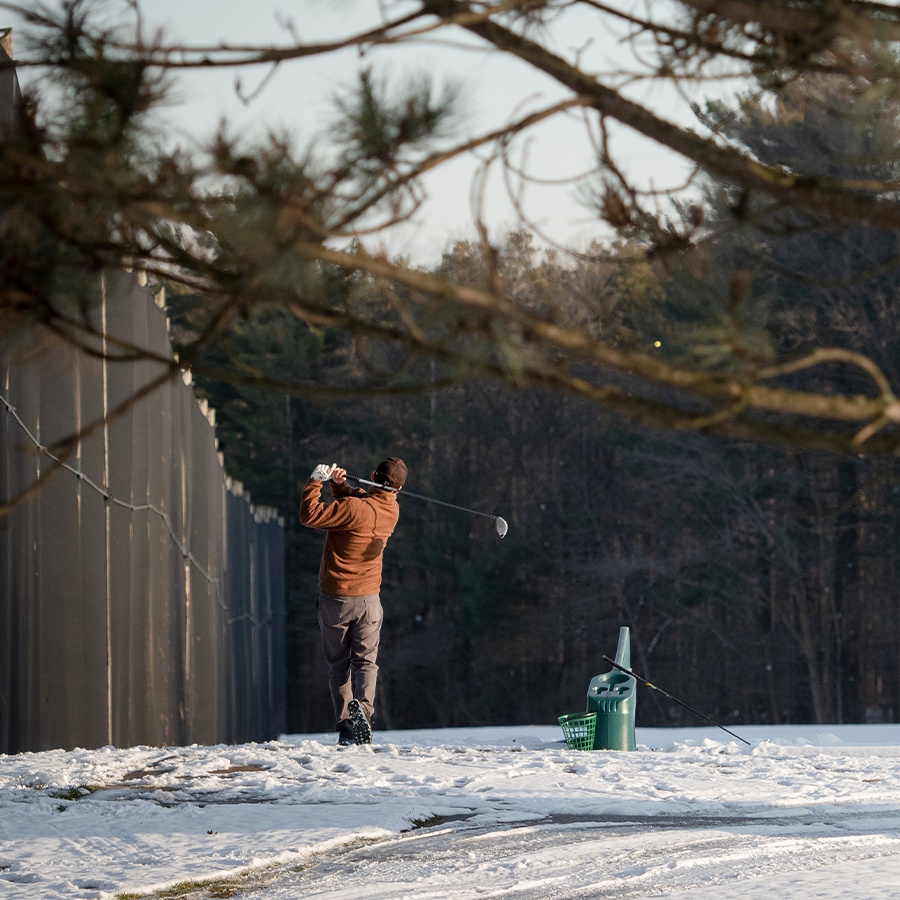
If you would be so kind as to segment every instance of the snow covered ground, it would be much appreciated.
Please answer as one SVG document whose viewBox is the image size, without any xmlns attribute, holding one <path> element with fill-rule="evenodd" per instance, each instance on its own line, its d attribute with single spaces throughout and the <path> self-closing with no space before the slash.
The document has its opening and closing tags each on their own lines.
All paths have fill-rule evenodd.
<svg viewBox="0 0 900 900">
<path fill-rule="evenodd" d="M 733 728 L 751 747 L 714 728 L 670 730 L 638 729 L 636 753 L 568 751 L 556 726 L 376 733 L 372 746 L 337 748 L 332 735 L 296 735 L 261 745 L 56 751 L 0 757 L 0 900 L 174 896 L 286 900 L 290 898 L 469 898 L 670 897 L 723 900 L 769 898 L 894 898 L 900 895 L 900 725 Z"/>
</svg>

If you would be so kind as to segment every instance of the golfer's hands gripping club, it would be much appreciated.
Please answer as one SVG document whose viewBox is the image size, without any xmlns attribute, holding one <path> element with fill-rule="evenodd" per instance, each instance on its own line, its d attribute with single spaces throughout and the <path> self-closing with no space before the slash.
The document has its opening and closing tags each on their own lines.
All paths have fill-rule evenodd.
<svg viewBox="0 0 900 900">
<path fill-rule="evenodd" d="M 337 469 L 336 464 L 326 465 L 328 464 L 320 464 L 315 467 L 310 476 L 310 479 L 321 482 L 325 482 L 331 480 L 334 473 Z M 339 470 L 343 472 L 345 470 Z"/>
</svg>

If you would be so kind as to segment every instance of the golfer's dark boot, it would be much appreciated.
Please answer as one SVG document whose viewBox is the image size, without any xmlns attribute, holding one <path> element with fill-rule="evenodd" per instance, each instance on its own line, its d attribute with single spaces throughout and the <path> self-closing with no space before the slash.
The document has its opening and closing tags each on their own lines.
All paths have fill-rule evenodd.
<svg viewBox="0 0 900 900">
<path fill-rule="evenodd" d="M 358 700 L 354 699 L 348 703 L 348 710 L 350 717 L 353 737 L 356 744 L 370 744 L 372 741 L 372 731 L 370 719 L 366 711 Z"/>
<path fill-rule="evenodd" d="M 337 725 L 338 737 L 338 742 L 340 746 L 353 745 L 356 743 L 352 724 L 350 720 L 343 720 Z"/>
</svg>

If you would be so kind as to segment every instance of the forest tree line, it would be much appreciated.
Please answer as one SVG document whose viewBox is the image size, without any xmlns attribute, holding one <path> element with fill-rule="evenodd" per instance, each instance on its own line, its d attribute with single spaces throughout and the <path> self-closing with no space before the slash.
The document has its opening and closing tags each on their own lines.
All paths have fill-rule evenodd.
<svg viewBox="0 0 900 900">
<path fill-rule="evenodd" d="M 311 329 L 279 308 L 258 311 L 212 352 L 230 360 L 268 359 L 275 374 L 344 373 L 346 395 L 284 394 L 206 380 L 200 386 L 217 410 L 220 441 L 230 468 L 260 502 L 278 507 L 286 517 L 288 544 L 288 728 L 297 732 L 332 727 L 315 610 L 321 536 L 297 524 L 298 486 L 317 462 L 336 462 L 365 478 L 384 455 L 399 455 L 409 464 L 409 490 L 505 517 L 511 529 L 501 542 L 488 520 L 401 497 L 401 522 L 385 553 L 379 728 L 554 722 L 558 714 L 583 708 L 589 679 L 608 668 L 600 656 L 614 653 L 619 626 L 630 626 L 634 670 L 722 723 L 897 721 L 900 711 L 900 572 L 898 568 L 900 469 L 895 458 L 720 440 L 691 429 L 661 432 L 634 426 L 582 397 L 500 381 L 462 378 L 444 385 L 433 361 L 434 388 L 405 395 L 354 392 L 355 377 L 408 362 L 384 346 L 327 328 Z M 785 359 L 813 345 L 869 355 L 892 382 L 900 378 L 900 276 L 897 233 L 862 225 L 847 229 L 773 206 L 757 209 L 690 254 L 655 261 L 619 245 L 614 261 L 595 247 L 574 260 L 538 246 L 527 232 L 510 232 L 488 267 L 478 241 L 458 241 L 447 249 L 435 273 L 474 285 L 499 270 L 509 293 L 530 307 L 590 316 L 589 326 L 624 347 L 653 347 L 665 359 L 693 358 L 712 368 Z M 895 100 L 882 96 L 878 110 L 858 108 L 858 98 L 834 92 L 827 78 L 809 78 L 782 89 L 774 105 L 749 95 L 736 111 L 711 104 L 701 113 L 772 161 L 802 155 L 825 172 L 860 178 L 881 164 L 880 177 L 895 177 L 896 163 L 872 163 L 898 137 Z M 690 713 L 646 691 L 638 704 L 639 725 L 692 724 Z M 332 288 L 391 312 L 376 280 L 335 271 Z M 706 199 L 726 217 L 742 200 L 728 183 L 709 180 Z M 170 313 L 184 335 L 191 336 L 191 295 L 170 295 Z M 866 393 L 869 373 L 836 360 L 847 391 Z M 786 372 L 782 382 L 816 379 L 815 374 Z"/>
</svg>

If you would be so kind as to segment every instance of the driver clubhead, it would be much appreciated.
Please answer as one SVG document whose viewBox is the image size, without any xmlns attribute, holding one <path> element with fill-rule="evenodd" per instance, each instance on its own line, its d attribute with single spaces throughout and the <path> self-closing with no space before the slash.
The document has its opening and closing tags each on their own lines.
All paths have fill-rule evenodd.
<svg viewBox="0 0 900 900">
<path fill-rule="evenodd" d="M 501 539 L 507 534 L 508 528 L 508 524 L 503 518 L 499 517 L 495 517 L 495 523 L 496 529 L 498 534 Z"/>
</svg>

